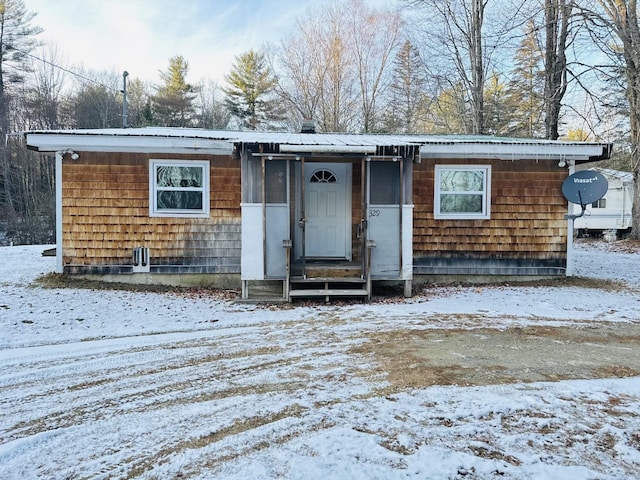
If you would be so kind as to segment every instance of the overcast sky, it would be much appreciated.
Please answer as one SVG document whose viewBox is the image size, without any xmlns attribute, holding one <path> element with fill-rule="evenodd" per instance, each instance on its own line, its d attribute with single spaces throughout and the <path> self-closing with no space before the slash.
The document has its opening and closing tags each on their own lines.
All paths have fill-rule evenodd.
<svg viewBox="0 0 640 480">
<path fill-rule="evenodd" d="M 41 39 L 56 44 L 68 68 L 81 65 L 90 70 L 119 72 L 128 71 L 131 77 L 155 82 L 159 82 L 158 70 L 166 70 L 170 56 L 181 55 L 189 62 L 188 82 L 195 83 L 204 78 L 210 78 L 222 83 L 222 77 L 228 71 L 236 56 L 254 48 L 259 48 L 267 41 L 276 42 L 293 29 L 297 18 L 303 16 L 309 8 L 321 5 L 331 0 L 24 0 L 27 9 L 38 14 L 31 24 L 44 28 Z M 367 0 L 371 4 L 383 4 L 384 0 Z"/>
</svg>

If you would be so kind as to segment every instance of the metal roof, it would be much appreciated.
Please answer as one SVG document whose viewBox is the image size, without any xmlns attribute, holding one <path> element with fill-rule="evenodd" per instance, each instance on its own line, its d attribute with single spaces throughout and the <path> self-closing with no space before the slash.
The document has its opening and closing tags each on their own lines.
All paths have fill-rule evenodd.
<svg viewBox="0 0 640 480">
<path fill-rule="evenodd" d="M 231 154 L 234 148 L 250 145 L 259 145 L 278 153 L 373 154 L 390 151 L 394 148 L 419 151 L 422 158 L 467 158 L 540 159 L 562 158 L 583 161 L 606 159 L 610 156 L 612 145 L 608 143 L 571 142 L 472 135 L 418 135 L 323 133 L 299 133 L 211 130 L 158 127 L 145 128 L 68 130 L 38 130 L 24 133 L 28 147 L 43 152 L 51 152 L 68 150 L 89 151 L 119 151 L 124 152 L 169 153 L 192 152 L 219 154 Z"/>
</svg>

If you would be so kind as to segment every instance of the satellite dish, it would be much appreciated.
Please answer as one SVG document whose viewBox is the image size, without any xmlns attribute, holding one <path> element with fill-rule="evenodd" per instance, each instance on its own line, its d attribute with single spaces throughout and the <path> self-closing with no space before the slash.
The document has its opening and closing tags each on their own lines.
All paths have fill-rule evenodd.
<svg viewBox="0 0 640 480">
<path fill-rule="evenodd" d="M 608 181 L 601 173 L 591 170 L 582 170 L 571 175 L 563 182 L 562 191 L 565 198 L 570 202 L 584 206 L 597 201 L 604 197 L 608 190 Z"/>
</svg>

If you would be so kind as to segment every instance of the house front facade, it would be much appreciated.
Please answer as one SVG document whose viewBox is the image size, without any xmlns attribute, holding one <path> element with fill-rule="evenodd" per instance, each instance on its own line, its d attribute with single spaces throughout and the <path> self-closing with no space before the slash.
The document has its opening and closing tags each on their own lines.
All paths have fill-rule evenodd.
<svg viewBox="0 0 640 480">
<path fill-rule="evenodd" d="M 282 284 L 282 298 L 309 297 L 370 296 L 375 282 L 389 281 L 403 283 L 405 294 L 410 295 L 413 283 L 438 281 L 443 278 L 548 276 L 567 275 L 569 238 L 567 220 L 568 205 L 561 192 L 562 182 L 577 164 L 609 158 L 610 144 L 513 139 L 475 136 L 371 135 L 211 131 L 182 129 L 148 128 L 26 132 L 28 148 L 56 155 L 57 189 L 57 272 L 96 276 L 110 280 L 242 288 L 242 298 L 250 298 L 253 290 L 265 283 Z"/>
</svg>

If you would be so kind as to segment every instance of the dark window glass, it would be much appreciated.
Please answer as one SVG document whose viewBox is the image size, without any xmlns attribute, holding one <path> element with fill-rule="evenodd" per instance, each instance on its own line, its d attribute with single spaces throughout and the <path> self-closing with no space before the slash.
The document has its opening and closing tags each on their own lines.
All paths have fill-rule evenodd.
<svg viewBox="0 0 640 480">
<path fill-rule="evenodd" d="M 157 206 L 158 210 L 203 210 L 202 196 L 202 192 L 190 191 L 169 191 L 157 190 Z"/>
<path fill-rule="evenodd" d="M 287 203 L 287 188 L 286 165 L 286 161 L 280 160 L 267 160 L 265 167 L 265 176 L 266 198 L 266 203 Z"/>
<path fill-rule="evenodd" d="M 310 183 L 336 183 L 338 182 L 337 178 L 334 173 L 328 170 L 322 169 L 313 173 L 310 179 Z"/>
<path fill-rule="evenodd" d="M 400 198 L 400 168 L 398 162 L 386 161 L 375 161 L 370 163 L 370 203 L 378 205 L 395 205 L 399 204 Z"/>
</svg>

